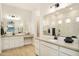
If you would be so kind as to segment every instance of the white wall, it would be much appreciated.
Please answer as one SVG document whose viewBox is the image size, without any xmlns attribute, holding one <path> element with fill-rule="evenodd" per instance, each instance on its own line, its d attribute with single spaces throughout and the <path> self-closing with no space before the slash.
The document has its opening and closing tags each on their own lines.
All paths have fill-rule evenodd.
<svg viewBox="0 0 79 59">
<path fill-rule="evenodd" d="M 32 21 L 31 26 L 31 33 L 35 35 L 33 36 L 37 36 L 37 21 L 39 20 L 40 23 L 40 17 L 39 12 L 41 11 L 33 11 L 32 14 L 32 19 L 31 23 Z"/>
</svg>

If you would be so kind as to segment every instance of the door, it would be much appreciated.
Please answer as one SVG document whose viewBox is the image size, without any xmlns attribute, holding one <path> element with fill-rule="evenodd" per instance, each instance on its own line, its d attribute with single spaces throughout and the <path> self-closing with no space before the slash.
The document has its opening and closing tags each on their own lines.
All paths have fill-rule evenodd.
<svg viewBox="0 0 79 59">
<path fill-rule="evenodd" d="M 24 41 L 23 37 L 14 37 L 14 47 L 20 47 L 24 45 Z"/>
<path fill-rule="evenodd" d="M 48 50 L 48 56 L 58 56 L 58 50 L 56 50 L 52 48 L 49 47 Z"/>
<path fill-rule="evenodd" d="M 10 39 L 6 37 L 7 38 L 3 38 L 2 41 L 2 50 L 10 49 Z"/>
<path fill-rule="evenodd" d="M 40 44 L 40 56 L 48 56 L 49 55 L 48 52 L 49 51 L 47 46 Z"/>
</svg>

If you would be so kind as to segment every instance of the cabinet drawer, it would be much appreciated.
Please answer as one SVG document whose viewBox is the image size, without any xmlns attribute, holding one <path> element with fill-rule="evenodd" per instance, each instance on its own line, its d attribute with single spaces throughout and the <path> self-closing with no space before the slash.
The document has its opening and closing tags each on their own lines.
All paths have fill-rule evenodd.
<svg viewBox="0 0 79 59">
<path fill-rule="evenodd" d="M 78 56 L 79 54 L 79 52 L 74 51 L 66 48 L 60 47 L 59 51 L 60 49 L 60 52 L 63 52 L 69 55 L 74 56 Z"/>
<path fill-rule="evenodd" d="M 59 52 L 59 56 L 70 56 L 64 53 L 60 52 Z"/>
<path fill-rule="evenodd" d="M 48 43 L 43 41 L 40 41 L 40 43 L 47 46 L 51 48 L 56 49 L 58 50 L 58 46 L 57 46 L 53 44 Z"/>
</svg>

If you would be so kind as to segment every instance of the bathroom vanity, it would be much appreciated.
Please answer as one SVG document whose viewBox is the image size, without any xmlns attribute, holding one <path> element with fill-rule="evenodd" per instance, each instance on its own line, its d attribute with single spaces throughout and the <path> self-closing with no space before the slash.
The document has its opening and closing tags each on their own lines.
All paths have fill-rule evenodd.
<svg viewBox="0 0 79 59">
<path fill-rule="evenodd" d="M 2 50 L 10 49 L 13 48 L 20 47 L 24 45 L 24 41 L 23 36 L 6 36 L 2 38 Z"/>
<path fill-rule="evenodd" d="M 21 47 L 28 44 L 32 44 L 32 41 L 31 40 L 32 40 L 32 36 L 31 35 L 14 35 L 14 36 L 4 36 L 1 38 L 1 42 L 2 42 L 2 50 L 13 49 L 13 48 Z M 27 44 L 25 44 L 25 39 L 24 38 L 26 38 L 26 40 L 27 42 L 26 42 Z M 28 41 L 30 41 L 28 42 Z M 29 43 L 29 42 L 31 42 Z M 31 38 L 31 39 L 30 39 Z"/>
<path fill-rule="evenodd" d="M 38 37 L 36 39 L 37 42 L 40 42 L 35 45 L 37 45 L 35 49 L 36 49 L 36 54 L 40 56 L 79 56 L 79 45 L 78 40 L 77 42 L 75 38 L 74 41 L 75 39 L 74 43 L 65 43 L 63 39 L 65 39 L 63 37 L 59 37 L 58 40 L 55 40 L 52 38 Z"/>
</svg>

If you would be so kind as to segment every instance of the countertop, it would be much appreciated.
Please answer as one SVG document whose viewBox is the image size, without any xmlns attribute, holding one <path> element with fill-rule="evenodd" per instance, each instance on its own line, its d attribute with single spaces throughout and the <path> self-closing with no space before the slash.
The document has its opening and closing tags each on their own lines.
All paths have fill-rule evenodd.
<svg viewBox="0 0 79 59">
<path fill-rule="evenodd" d="M 58 46 L 66 48 L 79 52 L 79 42 L 71 43 L 65 43 L 64 40 L 62 40 L 61 36 L 60 39 L 56 40 L 55 40 L 51 38 L 40 37 L 36 37 L 37 39 L 48 43 L 57 45 Z"/>
<path fill-rule="evenodd" d="M 6 35 L 5 36 L 1 36 L 1 38 L 10 37 L 16 37 L 20 36 L 21 38 L 21 36 L 26 37 L 33 37 L 33 35 L 9 35 L 11 36 Z"/>
</svg>

